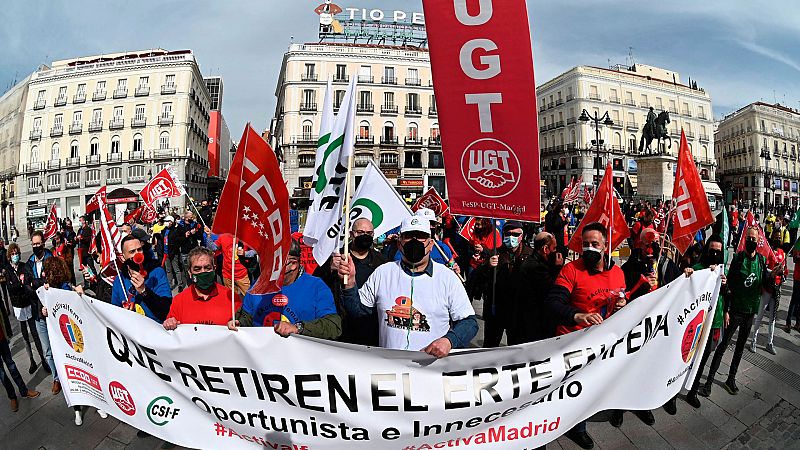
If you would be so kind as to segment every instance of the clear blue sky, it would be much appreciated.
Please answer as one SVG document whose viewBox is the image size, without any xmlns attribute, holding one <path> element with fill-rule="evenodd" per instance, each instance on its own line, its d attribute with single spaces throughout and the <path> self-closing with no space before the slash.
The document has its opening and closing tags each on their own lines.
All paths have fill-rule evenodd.
<svg viewBox="0 0 800 450">
<path fill-rule="evenodd" d="M 157 47 L 195 50 L 203 74 L 223 75 L 225 83 L 223 111 L 233 136 L 238 137 L 248 120 L 258 129 L 266 127 L 274 111 L 274 91 L 282 56 L 293 35 L 295 42 L 315 42 L 319 17 L 312 10 L 322 1 L 318 0 L 4 0 L 0 16 L 0 90 L 4 91 L 16 76 L 19 80 L 40 64 L 59 59 Z M 637 62 L 678 70 L 685 81 L 688 75 L 711 94 L 716 117 L 756 100 L 776 101 L 800 108 L 800 49 L 797 38 L 800 33 L 800 4 L 790 1 L 752 2 L 738 1 L 695 1 L 643 2 L 604 0 L 560 1 L 528 0 L 528 10 L 533 38 L 537 85 L 574 66 L 583 64 L 605 66 L 610 62 L 624 64 L 631 46 Z M 421 0 L 361 0 L 357 2 L 336 1 L 340 6 L 421 11 Z"/>
</svg>

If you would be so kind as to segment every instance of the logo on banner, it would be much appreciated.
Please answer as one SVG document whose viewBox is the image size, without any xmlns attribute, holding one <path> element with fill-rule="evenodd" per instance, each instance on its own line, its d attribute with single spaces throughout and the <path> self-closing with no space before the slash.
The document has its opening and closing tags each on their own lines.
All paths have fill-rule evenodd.
<svg viewBox="0 0 800 450">
<path fill-rule="evenodd" d="M 464 150 L 461 160 L 461 168 L 462 174 L 468 186 L 475 192 L 485 197 L 494 198 L 504 197 L 514 191 L 519 182 L 521 171 L 521 165 L 514 151 L 504 143 L 496 139 L 484 138 L 475 141 Z"/>
<path fill-rule="evenodd" d="M 78 353 L 84 352 L 84 341 L 83 334 L 77 323 L 70 317 L 66 314 L 62 314 L 59 318 L 59 326 L 62 334 L 69 346 Z"/>
<path fill-rule="evenodd" d="M 65 365 L 65 370 L 67 377 L 67 379 L 75 381 L 91 389 L 97 393 L 102 395 L 102 391 L 99 380 L 95 375 L 87 371 L 77 367 L 69 365 Z"/>
<path fill-rule="evenodd" d="M 111 397 L 122 412 L 129 416 L 133 416 L 136 412 L 136 407 L 133 399 L 128 390 L 120 383 L 116 381 L 112 381 L 109 385 L 109 393 Z"/>
<path fill-rule="evenodd" d="M 694 355 L 701 335 L 705 314 L 705 310 L 700 310 L 693 320 L 688 325 L 684 333 L 682 344 L 682 355 L 684 362 L 689 362 Z"/>
<path fill-rule="evenodd" d="M 180 408 L 175 407 L 172 399 L 166 396 L 161 396 L 153 399 L 148 406 L 147 411 L 148 418 L 155 426 L 164 426 L 177 416 L 180 411 Z"/>
</svg>

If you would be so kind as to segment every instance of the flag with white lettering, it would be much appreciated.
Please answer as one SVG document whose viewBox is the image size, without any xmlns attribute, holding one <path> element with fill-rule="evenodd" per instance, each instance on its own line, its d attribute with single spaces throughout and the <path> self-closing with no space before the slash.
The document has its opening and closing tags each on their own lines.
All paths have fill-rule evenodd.
<svg viewBox="0 0 800 450">
<path fill-rule="evenodd" d="M 449 207 L 443 198 L 439 194 L 435 187 L 430 187 L 428 191 L 418 198 L 411 208 L 411 210 L 415 212 L 421 208 L 427 208 L 432 210 L 439 218 L 449 211 Z"/>
<path fill-rule="evenodd" d="M 168 165 L 143 187 L 140 194 L 145 204 L 154 207 L 157 200 L 178 197 L 185 195 L 185 190 L 177 175 L 177 173 L 173 167 Z"/>
<path fill-rule="evenodd" d="M 121 243 L 122 237 L 111 214 L 108 209 L 106 199 L 107 192 L 106 186 L 102 186 L 98 191 L 93 198 L 97 202 L 97 206 L 100 212 L 100 233 L 102 248 L 100 266 L 100 276 L 107 284 L 112 285 L 118 274 L 119 269 L 119 265 L 123 260 L 121 250 Z"/>
<path fill-rule="evenodd" d="M 673 231 L 672 241 L 676 248 L 683 254 L 692 243 L 695 235 L 698 231 L 715 222 L 714 221 L 702 182 L 696 167 L 683 130 L 682 129 L 677 167 L 672 196 L 675 205 L 672 219 Z"/>
<path fill-rule="evenodd" d="M 54 202 L 51 207 L 46 224 L 43 231 L 43 235 L 44 241 L 48 240 L 55 236 L 55 235 L 58 230 L 58 223 L 57 210 L 55 202 Z"/>
<path fill-rule="evenodd" d="M 619 203 L 615 197 L 612 183 L 613 175 L 610 162 L 606 168 L 604 176 L 601 181 L 596 194 L 587 211 L 569 242 L 568 247 L 579 254 L 582 250 L 582 231 L 584 226 L 589 223 L 598 222 L 602 224 L 608 229 L 610 236 L 606 236 L 606 242 L 610 244 L 608 251 L 612 251 L 630 236 L 630 230 L 620 207 Z"/>
<path fill-rule="evenodd" d="M 276 156 L 270 145 L 247 123 L 219 201 L 218 211 L 225 213 L 217 214 L 211 231 L 216 234 L 231 234 L 253 248 L 259 255 L 261 275 L 250 291 L 254 294 L 262 294 L 280 291 L 283 282 L 284 266 L 291 242 L 289 219 L 289 194 L 281 174 Z"/>
</svg>

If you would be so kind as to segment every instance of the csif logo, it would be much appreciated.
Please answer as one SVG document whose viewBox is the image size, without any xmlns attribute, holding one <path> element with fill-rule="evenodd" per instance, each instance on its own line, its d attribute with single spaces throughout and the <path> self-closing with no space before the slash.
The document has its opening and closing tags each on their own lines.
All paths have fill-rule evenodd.
<svg viewBox="0 0 800 450">
<path fill-rule="evenodd" d="M 461 160 L 461 168 L 462 174 L 468 186 L 475 192 L 485 197 L 492 198 L 504 197 L 514 191 L 518 184 L 521 174 L 521 165 L 514 151 L 506 144 L 496 139 L 484 138 L 475 141 L 464 150 Z"/>
<path fill-rule="evenodd" d="M 147 411 L 148 418 L 150 422 L 157 426 L 164 426 L 172 420 L 176 418 L 180 411 L 180 408 L 175 407 L 172 399 L 166 396 L 160 396 L 153 399 L 148 406 Z"/>
<path fill-rule="evenodd" d="M 136 407 L 133 399 L 128 390 L 120 383 L 116 381 L 112 381 L 109 385 L 109 393 L 111 397 L 122 412 L 129 416 L 133 416 L 136 412 Z"/>
</svg>

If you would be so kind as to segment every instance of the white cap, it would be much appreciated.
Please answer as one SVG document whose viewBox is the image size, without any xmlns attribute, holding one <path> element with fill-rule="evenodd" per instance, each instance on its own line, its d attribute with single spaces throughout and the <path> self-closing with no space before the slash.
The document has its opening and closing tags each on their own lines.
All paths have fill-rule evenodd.
<svg viewBox="0 0 800 450">
<path fill-rule="evenodd" d="M 426 218 L 431 222 L 439 222 L 434 211 L 428 208 L 419 208 L 415 213 L 416 216 L 424 217 Z"/>
<path fill-rule="evenodd" d="M 430 222 L 424 217 L 418 215 L 414 215 L 405 218 L 402 222 L 400 229 L 400 234 L 414 231 L 424 232 L 426 234 L 430 235 Z"/>
<path fill-rule="evenodd" d="M 174 220 L 173 216 L 169 215 L 167 215 L 164 217 L 164 221 L 167 222 L 174 222 Z"/>
</svg>

